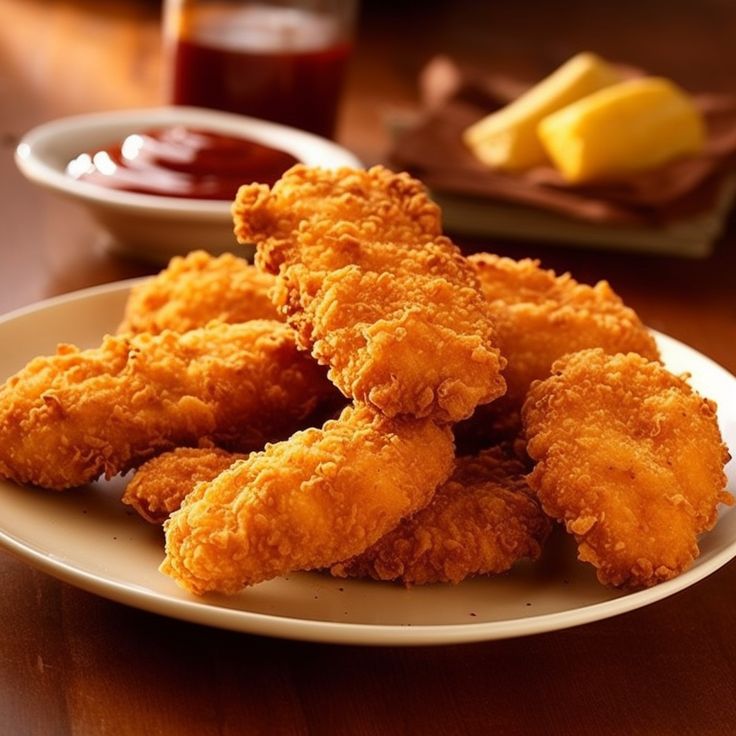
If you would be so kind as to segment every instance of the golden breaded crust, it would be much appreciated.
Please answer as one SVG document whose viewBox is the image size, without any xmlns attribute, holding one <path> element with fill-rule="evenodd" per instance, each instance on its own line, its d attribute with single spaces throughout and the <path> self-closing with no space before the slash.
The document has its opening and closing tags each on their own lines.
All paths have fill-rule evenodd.
<svg viewBox="0 0 736 736">
<path fill-rule="evenodd" d="M 488 300 L 497 329 L 496 340 L 508 363 L 503 373 L 509 390 L 497 409 L 507 412 L 519 409 L 533 380 L 547 378 L 554 361 L 568 353 L 589 348 L 601 348 L 608 353 L 635 352 L 656 361 L 659 357 L 654 339 L 633 310 L 626 306 L 605 280 L 591 286 L 576 282 L 568 273 L 558 276 L 553 271 L 540 269 L 538 262 L 528 259 L 518 261 L 485 253 L 469 256 L 469 261 L 475 266 L 484 296 Z"/>
<path fill-rule="evenodd" d="M 327 422 L 323 428 L 306 430 L 234 464 L 209 484 L 199 484 L 165 524 L 167 555 L 161 569 L 188 590 L 200 595 L 209 591 L 233 593 L 247 586 L 296 570 L 322 568 L 362 552 L 406 516 L 427 504 L 438 486 L 451 473 L 453 457 L 452 433 L 428 420 L 403 419 L 389 420 L 366 407 L 346 407 L 339 419 Z"/>
<path fill-rule="evenodd" d="M 215 257 L 202 250 L 190 252 L 186 257 L 174 257 L 163 271 L 132 289 L 126 305 L 124 318 L 118 329 L 118 333 L 147 333 L 158 334 L 167 328 L 176 332 L 184 332 L 204 326 L 211 321 L 238 323 L 256 319 L 281 319 L 270 298 L 269 291 L 274 286 L 274 278 L 269 274 L 263 273 L 242 259 L 228 253 Z"/>
<path fill-rule="evenodd" d="M 339 577 L 368 577 L 378 580 L 400 581 L 407 585 L 443 582 L 458 583 L 473 575 L 504 572 L 521 558 L 537 559 L 541 553 L 542 545 L 550 530 L 550 523 L 524 480 L 525 466 L 506 449 L 495 446 L 475 456 L 459 458 L 452 476 L 437 492 L 429 505 L 400 524 L 360 555 L 332 567 L 331 573 Z"/>
<path fill-rule="evenodd" d="M 121 500 L 135 509 L 141 517 L 154 524 L 162 524 L 171 513 L 179 508 L 184 499 L 197 483 L 211 481 L 237 460 L 244 459 L 245 455 L 231 452 L 215 447 L 180 447 L 153 458 L 137 469 L 133 478 L 127 485 Z"/>
<path fill-rule="evenodd" d="M 350 222 L 361 243 L 384 242 L 403 244 L 408 247 L 433 241 L 442 235 L 440 209 L 429 198 L 423 185 L 405 173 L 396 174 L 378 165 L 366 171 L 345 168 L 331 170 L 297 165 L 288 170 L 272 188 L 261 184 L 246 185 L 240 188 L 232 208 L 236 235 L 240 242 L 254 242 L 259 244 L 257 263 L 276 273 L 281 265 L 292 265 L 307 260 L 318 269 L 332 267 L 335 253 L 320 246 L 320 238 L 339 240 L 340 223 Z M 306 237 L 295 251 L 295 237 L 300 228 Z"/>
<path fill-rule="evenodd" d="M 236 233 L 241 241 L 258 243 L 257 264 L 278 276 L 274 299 L 298 334 L 300 344 L 330 368 L 329 376 L 345 395 L 374 406 L 388 416 L 408 415 L 448 422 L 469 416 L 476 405 L 493 400 L 506 390 L 499 372 L 503 366 L 493 342 L 493 327 L 473 269 L 449 240 L 440 235 L 439 211 L 420 184 L 404 174 L 393 174 L 384 169 L 328 171 L 297 166 L 288 171 L 270 190 L 262 185 L 241 186 L 234 207 Z"/>
<path fill-rule="evenodd" d="M 129 469 L 162 451 L 207 440 L 235 449 L 255 449 L 270 440 L 286 436 L 324 399 L 334 394 L 319 365 L 297 349 L 292 331 L 286 325 L 271 321 L 254 321 L 238 325 L 218 324 L 181 334 L 168 331 L 159 335 L 107 336 L 99 348 L 83 351 L 73 346 L 62 345 L 55 356 L 35 358 L 0 388 L 0 476 L 57 490 L 85 483 L 104 473 L 107 478 Z"/>
<path fill-rule="evenodd" d="M 697 537 L 716 523 L 718 503 L 732 503 L 723 468 L 729 457 L 718 428 L 715 403 L 697 395 L 683 379 L 668 372 L 662 365 L 632 353 L 607 356 L 601 349 L 573 353 L 554 364 L 553 376 L 532 386 L 523 409 L 523 420 L 528 439 L 527 451 L 538 463 L 529 478 L 547 513 L 563 523 L 578 542 L 580 559 L 593 564 L 602 583 L 629 588 L 647 587 L 672 578 L 688 568 L 698 554 Z"/>
</svg>

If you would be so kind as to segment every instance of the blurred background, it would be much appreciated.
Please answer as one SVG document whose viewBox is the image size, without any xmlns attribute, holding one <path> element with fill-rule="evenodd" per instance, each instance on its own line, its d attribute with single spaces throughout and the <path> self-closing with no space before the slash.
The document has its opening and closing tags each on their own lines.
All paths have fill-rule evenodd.
<svg viewBox="0 0 736 736">
<path fill-rule="evenodd" d="M 540 79 L 578 51 L 587 50 L 669 77 L 689 90 L 736 93 L 736 3 L 726 0 L 620 0 L 612 2 L 517 0 L 512 3 L 481 3 L 468 0 L 364 0 L 357 21 L 354 53 L 349 66 L 335 139 L 367 164 L 385 161 L 391 142 L 391 130 L 412 121 L 418 110 L 418 74 L 429 59 L 441 53 L 491 73 L 502 73 L 529 82 Z M 51 294 L 151 271 L 149 266 L 112 259 L 98 243 L 99 233 L 74 205 L 41 191 L 23 179 L 12 161 L 17 140 L 28 129 L 50 119 L 80 113 L 157 105 L 166 102 L 163 81 L 161 34 L 162 3 L 148 0 L 0 0 L 0 197 L 3 228 L 0 255 L 3 270 L 22 274 L 22 284 L 0 292 L 0 313 Z M 659 306 L 671 303 L 678 334 L 697 345 L 701 331 L 711 329 L 680 304 L 683 293 L 707 303 L 728 321 L 711 327 L 722 335 L 724 324 L 734 331 L 734 308 L 724 273 L 731 265 L 723 246 L 735 232 L 731 221 L 712 258 L 690 264 L 673 259 L 611 253 L 603 254 L 503 241 L 468 243 L 469 247 L 489 248 L 515 256 L 541 256 L 546 264 L 562 270 L 571 269 L 579 279 L 589 281 L 607 276 L 655 327 L 663 327 Z"/>
<path fill-rule="evenodd" d="M 581 50 L 594 50 L 606 58 L 623 61 L 675 79 L 686 88 L 736 93 L 736 55 L 732 52 L 736 27 L 736 6 L 729 0 L 621 0 L 613 2 L 518 0 L 512 3 L 483 3 L 466 0 L 369 0 L 361 3 L 354 56 L 349 71 L 337 138 L 368 162 L 379 159 L 387 146 L 386 117 L 417 99 L 417 73 L 434 54 L 448 53 L 462 61 L 493 71 L 502 71 L 535 81 Z M 4 135 L 18 134 L 49 117 L 100 110 L 157 104 L 163 101 L 160 19 L 162 3 L 151 0 L 0 0 L 0 85 Z"/>
</svg>

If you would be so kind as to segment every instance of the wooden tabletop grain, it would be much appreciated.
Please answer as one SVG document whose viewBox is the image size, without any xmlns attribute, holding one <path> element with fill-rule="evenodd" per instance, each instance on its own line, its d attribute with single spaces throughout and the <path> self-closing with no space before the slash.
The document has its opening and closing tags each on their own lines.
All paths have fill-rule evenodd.
<svg viewBox="0 0 736 736">
<path fill-rule="evenodd" d="M 520 734 L 736 734 L 736 562 L 671 598 L 626 615 L 572 629 L 519 639 L 439 648 L 359 648 L 273 640 L 187 624 L 110 602 L 55 580 L 0 551 L 0 733 L 20 735 L 173 734 Z M 416 106 L 416 74 L 428 57 L 442 51 L 464 60 L 534 79 L 583 48 L 672 77 L 691 89 L 736 92 L 735 5 L 717 0 L 624 0 L 606 5 L 581 1 L 482 3 L 436 0 L 396 3 L 365 0 L 337 138 L 370 164 L 386 155 L 391 122 L 411 115 Z M 115 257 L 83 211 L 25 182 L 11 159 L 18 137 L 30 127 L 61 115 L 161 103 L 160 6 L 154 1 L 0 0 L 0 313 L 70 290 L 152 272 L 150 266 Z M 694 261 L 505 242 L 463 242 L 516 257 L 532 256 L 587 283 L 605 277 L 649 325 L 688 343 L 736 374 L 736 223 L 732 220 L 710 259 Z"/>
</svg>

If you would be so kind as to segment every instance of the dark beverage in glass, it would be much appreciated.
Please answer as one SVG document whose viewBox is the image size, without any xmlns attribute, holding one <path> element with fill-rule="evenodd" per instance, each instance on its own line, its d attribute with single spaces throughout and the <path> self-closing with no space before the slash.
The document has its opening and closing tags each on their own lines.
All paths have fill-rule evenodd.
<svg viewBox="0 0 736 736">
<path fill-rule="evenodd" d="M 190 2 L 174 0 L 167 7 L 167 41 L 170 58 L 170 95 L 175 104 L 203 106 L 271 120 L 329 137 L 334 135 L 339 101 L 347 62 L 351 49 L 350 29 L 352 20 L 349 1 L 264 4 L 244 2 Z"/>
</svg>

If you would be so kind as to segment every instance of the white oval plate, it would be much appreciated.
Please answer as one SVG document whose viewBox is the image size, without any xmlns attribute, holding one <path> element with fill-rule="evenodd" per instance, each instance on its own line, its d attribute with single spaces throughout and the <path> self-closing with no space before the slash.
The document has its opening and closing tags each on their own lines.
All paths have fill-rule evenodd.
<svg viewBox="0 0 736 736">
<path fill-rule="evenodd" d="M 144 522 L 119 501 L 123 478 L 60 494 L 25 488 L 0 480 L 0 544 L 30 564 L 66 582 L 111 599 L 157 613 L 212 626 L 270 636 L 328 642 L 380 645 L 444 644 L 504 638 L 560 629 L 606 618 L 653 603 L 687 587 L 718 569 L 736 555 L 736 510 L 725 509 L 715 530 L 702 538 L 701 555 L 692 568 L 679 577 L 648 590 L 626 594 L 604 588 L 596 580 L 592 567 L 576 562 L 574 544 L 563 534 L 554 535 L 540 563 L 518 565 L 511 573 L 493 578 L 478 578 L 456 586 L 438 585 L 405 589 L 394 584 L 338 580 L 320 573 L 300 573 L 261 584 L 232 597 L 210 596 L 199 599 L 185 593 L 157 570 L 162 557 L 162 532 Z M 131 282 L 123 282 L 90 289 L 43 302 L 0 318 L 0 381 L 19 369 L 34 355 L 52 353 L 57 342 L 72 342 L 84 347 L 96 346 L 104 332 L 116 329 Z M 657 335 L 666 364 L 675 372 L 691 371 L 693 386 L 718 402 L 721 427 L 727 444 L 736 448 L 736 378 L 704 356 L 667 336 Z M 729 489 L 736 487 L 734 462 L 728 465 Z"/>
<path fill-rule="evenodd" d="M 65 173 L 68 162 L 81 153 L 122 140 L 126 135 L 152 128 L 176 125 L 186 125 L 244 137 L 286 151 L 306 165 L 333 168 L 344 166 L 359 168 L 363 166 L 351 152 L 327 139 L 293 128 L 262 120 L 203 108 L 169 106 L 163 107 L 115 111 L 63 118 L 38 126 L 27 133 L 17 146 L 15 160 L 22 173 L 30 180 L 82 204 L 112 237 L 117 248 L 154 262 L 167 262 L 171 256 L 201 248 L 217 254 L 235 247 L 229 201 L 178 198 L 114 190 L 72 178 Z"/>
</svg>

